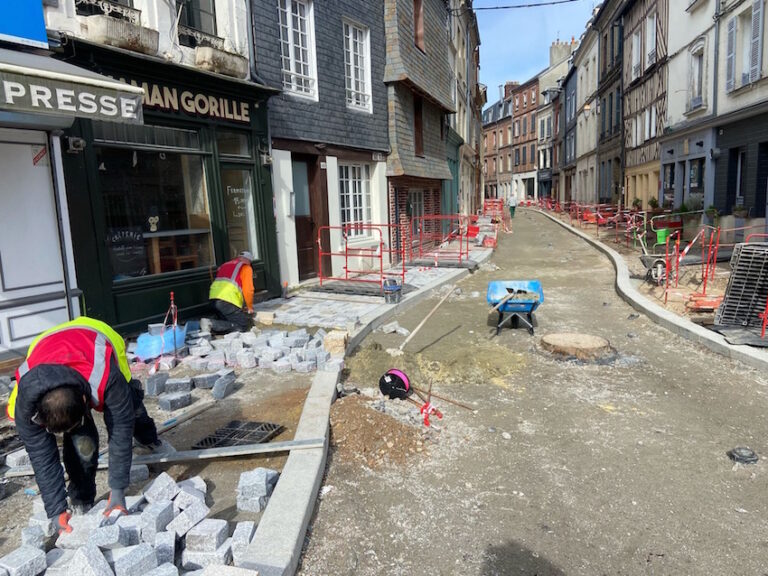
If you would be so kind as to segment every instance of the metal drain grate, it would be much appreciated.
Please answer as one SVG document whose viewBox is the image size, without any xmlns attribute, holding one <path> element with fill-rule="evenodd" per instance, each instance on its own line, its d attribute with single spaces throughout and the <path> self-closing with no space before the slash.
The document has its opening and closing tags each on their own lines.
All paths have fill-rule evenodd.
<svg viewBox="0 0 768 576">
<path fill-rule="evenodd" d="M 725 326 L 757 327 L 761 325 L 760 314 L 764 311 L 768 294 L 768 244 L 762 243 L 736 244 L 731 260 L 732 271 L 728 283 L 723 302 L 716 312 L 715 317 L 715 324 Z"/>
<path fill-rule="evenodd" d="M 218 429 L 211 435 L 205 438 L 193 445 L 192 449 L 203 449 L 238 446 L 261 443 L 267 442 L 282 432 L 284 428 L 278 424 L 261 422 L 243 421 L 236 420 L 230 422 L 222 428 Z"/>
</svg>

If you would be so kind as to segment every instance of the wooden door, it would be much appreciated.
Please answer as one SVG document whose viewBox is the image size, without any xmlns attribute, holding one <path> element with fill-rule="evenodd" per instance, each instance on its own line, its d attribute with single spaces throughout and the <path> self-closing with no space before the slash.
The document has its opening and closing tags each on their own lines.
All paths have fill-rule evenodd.
<svg viewBox="0 0 768 576">
<path fill-rule="evenodd" d="M 294 212 L 296 233 L 297 256 L 299 275 L 299 280 L 303 280 L 317 276 L 317 262 L 316 253 L 317 249 L 315 227 L 311 212 L 309 181 L 309 163 L 300 159 L 292 161 L 294 204 Z"/>
</svg>

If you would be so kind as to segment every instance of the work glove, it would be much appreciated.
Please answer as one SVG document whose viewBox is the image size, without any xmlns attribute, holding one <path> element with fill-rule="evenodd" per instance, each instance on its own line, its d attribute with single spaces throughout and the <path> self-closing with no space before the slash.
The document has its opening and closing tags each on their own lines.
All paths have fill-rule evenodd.
<svg viewBox="0 0 768 576">
<path fill-rule="evenodd" d="M 124 490 L 122 489 L 113 489 L 110 494 L 104 514 L 104 516 L 108 516 L 115 510 L 122 512 L 123 514 L 127 514 Z"/>
<path fill-rule="evenodd" d="M 69 521 L 72 515 L 69 511 L 65 511 L 60 514 L 55 518 L 53 519 L 53 523 L 59 535 L 63 533 L 71 533 L 74 529 L 69 525 Z"/>
</svg>

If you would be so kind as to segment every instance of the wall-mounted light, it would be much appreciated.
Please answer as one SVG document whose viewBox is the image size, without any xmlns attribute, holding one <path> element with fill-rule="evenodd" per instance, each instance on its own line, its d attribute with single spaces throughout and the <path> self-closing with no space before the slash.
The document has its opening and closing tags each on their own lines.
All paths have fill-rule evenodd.
<svg viewBox="0 0 768 576">
<path fill-rule="evenodd" d="M 704 141 L 702 140 L 698 141 L 696 143 L 697 148 L 698 147 L 703 147 L 704 143 Z"/>
</svg>

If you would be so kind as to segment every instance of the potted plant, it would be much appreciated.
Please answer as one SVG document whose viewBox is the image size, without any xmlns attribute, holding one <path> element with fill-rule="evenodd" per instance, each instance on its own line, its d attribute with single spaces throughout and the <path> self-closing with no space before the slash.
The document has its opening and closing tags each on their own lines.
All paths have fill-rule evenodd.
<svg viewBox="0 0 768 576">
<path fill-rule="evenodd" d="M 640 198 L 636 197 L 635 197 L 632 202 L 632 206 L 634 210 L 641 210 L 642 206 L 642 202 Z"/>
<path fill-rule="evenodd" d="M 717 228 L 719 213 L 714 205 L 710 205 L 706 210 L 705 213 L 707 221 L 707 224 Z"/>
<path fill-rule="evenodd" d="M 648 202 L 650 208 L 654 211 L 658 209 L 659 205 L 658 201 L 656 197 L 651 197 Z"/>
</svg>

